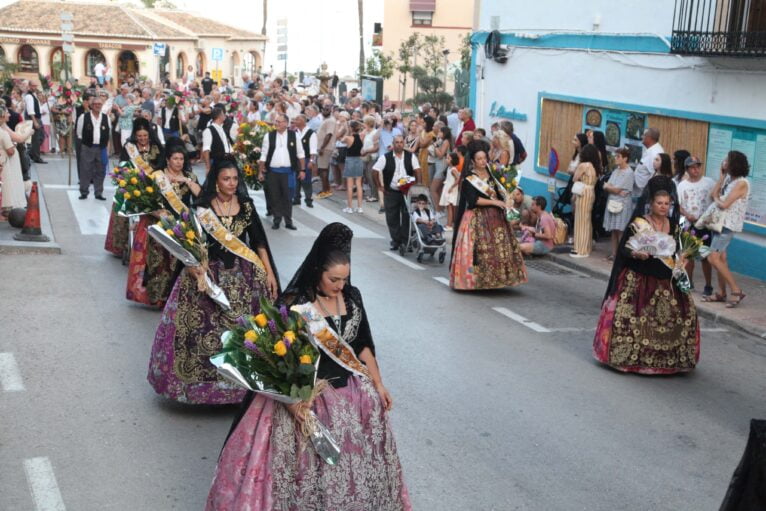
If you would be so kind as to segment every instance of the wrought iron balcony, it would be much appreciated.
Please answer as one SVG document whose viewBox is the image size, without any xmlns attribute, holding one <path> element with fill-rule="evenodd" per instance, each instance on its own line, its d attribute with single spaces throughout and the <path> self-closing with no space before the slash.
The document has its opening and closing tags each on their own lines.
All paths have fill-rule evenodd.
<svg viewBox="0 0 766 511">
<path fill-rule="evenodd" d="M 671 44 L 671 53 L 690 55 L 710 56 L 766 57 L 766 0 L 675 0 L 675 6 Z"/>
</svg>

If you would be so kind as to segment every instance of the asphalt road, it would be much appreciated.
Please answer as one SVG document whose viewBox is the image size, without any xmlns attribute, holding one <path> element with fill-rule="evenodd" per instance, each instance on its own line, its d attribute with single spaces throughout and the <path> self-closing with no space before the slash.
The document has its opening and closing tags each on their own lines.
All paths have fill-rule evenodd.
<svg viewBox="0 0 766 511">
<path fill-rule="evenodd" d="M 717 510 L 746 443 L 749 419 L 764 416 L 766 343 L 704 323 L 701 361 L 693 374 L 670 377 L 646 377 L 620 374 L 597 365 L 591 357 L 592 338 L 605 283 L 540 259 L 530 264 L 529 283 L 516 289 L 477 293 L 454 293 L 444 284 L 448 265 L 406 257 L 407 265 L 387 251 L 386 229 L 376 218 L 350 214 L 355 236 L 352 255 L 352 282 L 362 290 L 369 313 L 383 376 L 394 398 L 393 426 L 415 510 Z M 92 199 L 78 202 L 76 190 L 63 187 L 63 167 L 58 161 L 40 171 L 51 216 L 62 255 L 2 255 L 0 263 L 0 510 L 202 510 L 218 455 L 235 409 L 176 405 L 156 395 L 146 381 L 149 352 L 160 314 L 125 300 L 126 267 L 103 250 L 107 206 Z M 343 215 L 334 203 L 317 200 L 317 209 L 296 211 L 299 232 L 267 230 L 283 284 L 287 282 L 325 223 Z"/>
</svg>

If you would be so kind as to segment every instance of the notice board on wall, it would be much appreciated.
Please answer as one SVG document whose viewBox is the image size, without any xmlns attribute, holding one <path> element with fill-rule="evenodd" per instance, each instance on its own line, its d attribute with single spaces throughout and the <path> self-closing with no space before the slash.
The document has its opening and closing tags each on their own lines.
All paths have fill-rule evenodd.
<svg viewBox="0 0 766 511">
<path fill-rule="evenodd" d="M 736 150 L 745 154 L 750 165 L 749 179 L 751 187 L 751 194 L 746 215 L 746 221 L 752 223 L 766 226 L 766 130 L 740 127 L 718 124 L 709 124 L 708 147 L 705 165 L 707 175 L 715 179 L 719 177 L 721 163 L 726 157 L 729 151 Z"/>
</svg>

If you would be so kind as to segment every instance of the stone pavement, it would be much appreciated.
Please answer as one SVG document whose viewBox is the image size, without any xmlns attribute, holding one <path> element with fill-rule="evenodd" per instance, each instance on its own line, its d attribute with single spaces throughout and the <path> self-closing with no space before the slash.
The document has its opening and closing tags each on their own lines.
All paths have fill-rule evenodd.
<svg viewBox="0 0 766 511">
<path fill-rule="evenodd" d="M 763 312 L 766 301 L 766 282 L 735 273 L 735 278 L 747 296 L 739 306 L 732 309 L 726 308 L 724 303 L 711 303 L 703 302 L 701 294 L 704 284 L 701 268 L 698 264 L 694 276 L 695 283 L 694 300 L 700 315 L 714 322 L 766 339 L 766 316 Z M 610 249 L 609 240 L 596 243 L 590 258 L 569 258 L 569 246 L 557 247 L 556 253 L 547 256 L 560 264 L 580 271 L 593 277 L 608 281 L 611 271 L 611 262 L 604 260 Z M 385 226 L 385 216 L 378 213 L 379 203 L 365 204 L 365 216 Z M 345 192 L 337 192 L 326 200 L 336 204 L 339 210 L 345 206 Z M 451 243 L 451 233 L 447 233 L 447 236 Z M 718 281 L 714 273 L 714 284 Z"/>
</svg>

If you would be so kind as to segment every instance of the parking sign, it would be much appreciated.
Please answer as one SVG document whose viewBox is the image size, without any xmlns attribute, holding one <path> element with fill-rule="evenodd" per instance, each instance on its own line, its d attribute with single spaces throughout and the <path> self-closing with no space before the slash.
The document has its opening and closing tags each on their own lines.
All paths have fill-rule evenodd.
<svg viewBox="0 0 766 511">
<path fill-rule="evenodd" d="M 153 54 L 156 56 L 164 56 L 166 52 L 166 47 L 165 43 L 154 43 L 153 46 Z"/>
<path fill-rule="evenodd" d="M 212 48 L 211 51 L 211 57 L 213 61 L 215 61 L 219 62 L 223 60 L 223 48 Z"/>
</svg>

